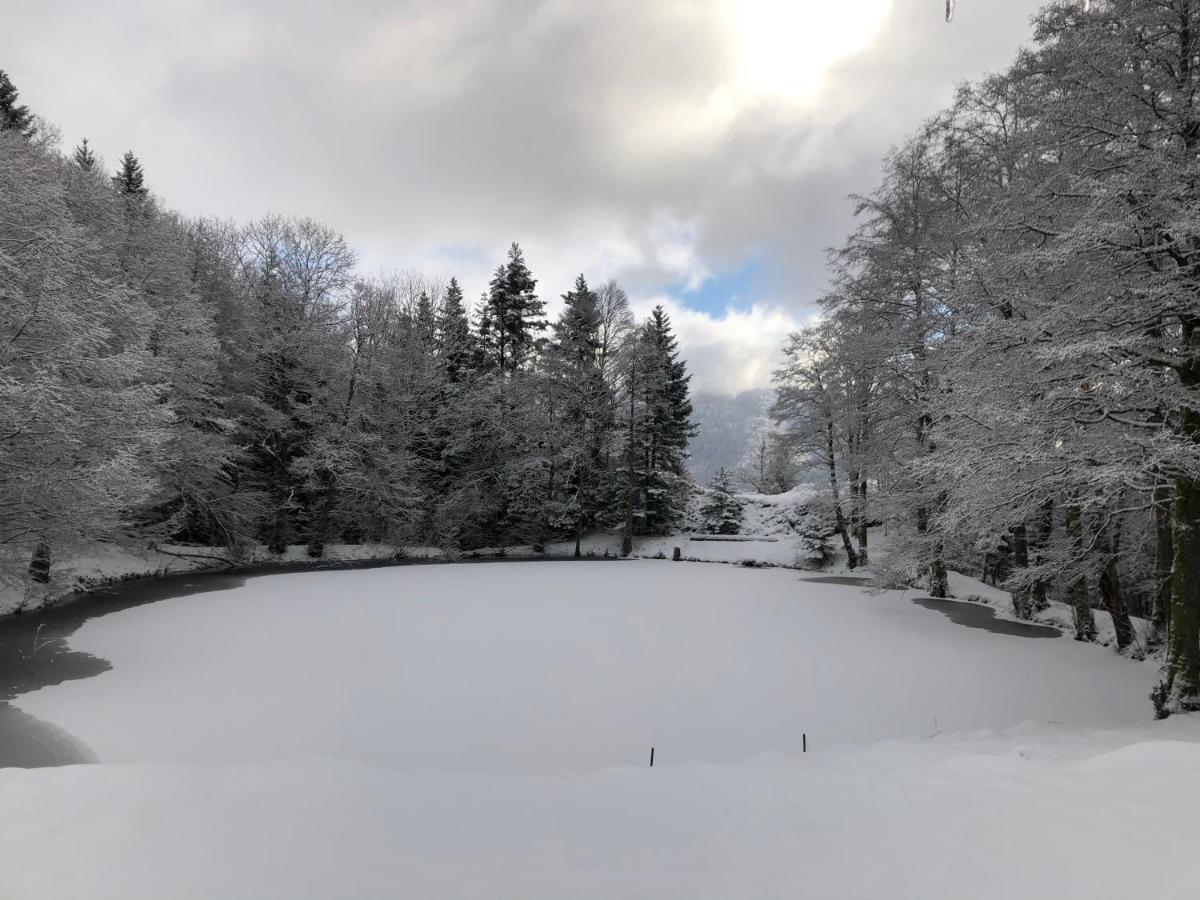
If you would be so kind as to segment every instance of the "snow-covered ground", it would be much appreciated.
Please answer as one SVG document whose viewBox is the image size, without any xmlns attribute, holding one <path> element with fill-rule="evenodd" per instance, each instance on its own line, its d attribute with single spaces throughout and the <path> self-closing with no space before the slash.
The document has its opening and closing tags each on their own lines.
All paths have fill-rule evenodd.
<svg viewBox="0 0 1200 900">
<path fill-rule="evenodd" d="M 949 572 L 950 592 L 954 598 L 986 605 L 992 608 L 999 617 L 1015 621 L 1017 617 L 1014 612 L 1011 593 L 958 572 Z M 1033 621 L 1056 628 L 1072 636 L 1075 630 L 1073 609 L 1064 602 L 1051 600 L 1047 607 L 1034 615 Z M 1104 609 L 1093 609 L 1093 616 L 1096 627 L 1095 642 L 1109 648 L 1116 648 L 1116 634 L 1111 615 Z M 1153 628 L 1149 621 L 1136 617 L 1131 617 L 1136 637 L 1128 651 L 1132 656 L 1148 656 Z"/>
<path fill-rule="evenodd" d="M 1011 593 L 966 573 L 952 570 L 947 574 L 951 599 L 988 606 L 1000 620 L 1022 621 L 1015 615 Z M 828 575 L 853 577 L 874 583 L 877 573 L 886 572 L 881 581 L 888 583 L 896 575 L 888 566 L 892 542 L 898 538 L 881 528 L 871 528 L 869 536 L 871 565 L 850 570 L 841 547 L 831 549 L 830 563 L 822 569 Z M 1074 612 L 1068 604 L 1052 599 L 1046 609 L 1037 612 L 1031 621 L 1054 628 L 1068 635 L 1074 635 Z M 1151 648 L 1152 624 L 1145 619 L 1131 617 L 1137 639 L 1125 653 L 1135 658 L 1146 657 L 1151 665 L 1158 665 L 1162 660 Z M 1096 631 L 1095 643 L 1115 650 L 1116 636 L 1110 613 L 1102 609 L 1093 609 Z M 908 571 L 905 576 L 913 579 L 917 585 L 913 590 L 918 592 L 926 579 Z"/>
<path fill-rule="evenodd" d="M 50 584 L 39 585 L 23 578 L 0 582 L 0 614 L 33 610 L 50 605 L 70 595 L 126 580 L 199 571 L 225 569 L 235 564 L 224 548 L 164 544 L 154 547 L 140 547 L 112 542 L 95 545 L 68 555 L 53 565 Z M 305 545 L 292 545 L 281 554 L 273 554 L 264 546 L 255 547 L 235 565 L 248 567 L 290 565 L 312 567 L 342 563 L 388 560 L 401 556 L 408 558 L 438 558 L 442 552 L 432 548 L 399 548 L 390 545 L 374 544 L 349 545 L 329 544 L 320 559 L 310 559 Z"/>
<path fill-rule="evenodd" d="M 671 558 L 678 547 L 684 560 L 816 570 L 827 564 L 833 535 L 828 523 L 825 507 L 812 487 L 803 485 L 781 495 L 737 494 L 744 506 L 744 518 L 740 533 L 730 538 L 702 533 L 699 510 L 706 496 L 699 492 L 693 497 L 680 534 L 659 537 L 643 535 L 634 539 L 634 556 L 651 558 L 660 557 Z M 596 533 L 583 539 L 582 550 L 595 556 L 618 556 L 621 544 L 620 534 Z M 574 548 L 570 543 L 553 545 L 553 552 L 564 554 Z"/>
<path fill-rule="evenodd" d="M 810 487 L 802 486 L 780 495 L 741 494 L 745 509 L 743 533 L 731 541 L 696 533 L 703 494 L 698 492 L 691 502 L 683 533 L 671 536 L 635 538 L 634 557 L 671 557 L 677 546 L 686 560 L 815 569 L 827 562 L 828 539 L 820 533 L 825 531 L 823 507 L 810 505 L 815 495 Z M 54 562 L 50 585 L 37 585 L 24 578 L 0 582 L 0 615 L 39 609 L 71 595 L 130 579 L 228 568 L 234 564 L 224 549 L 170 544 L 142 547 L 112 542 L 79 549 Z M 272 554 L 264 545 L 253 548 L 235 565 L 247 568 L 289 566 L 317 568 L 341 563 L 392 560 L 435 560 L 447 558 L 441 548 L 414 546 L 328 544 L 319 560 L 309 557 L 306 545 L 290 545 L 283 554 Z M 575 545 L 570 541 L 553 544 L 539 551 L 530 546 L 479 548 L 459 554 L 462 558 L 572 556 Z M 607 531 L 588 535 L 582 543 L 582 553 L 595 557 L 620 556 L 621 536 Z M 22 571 L 25 560 L 11 569 Z"/>
<path fill-rule="evenodd" d="M 832 755 L 764 756 L 725 765 L 686 763 L 610 769 L 571 776 L 399 770 L 317 759 L 228 765 L 96 766 L 0 772 L 5 815 L 0 823 L 0 890 L 6 898 L 119 898 L 125 900 L 376 898 L 556 900 L 785 898 L 808 897 L 847 900 L 1010 900 L 1014 898 L 1195 900 L 1200 868 L 1194 852 L 1196 804 L 1200 794 L 1200 744 L 1161 741 L 1131 744 L 1129 737 L 1099 735 L 1061 757 L 1054 738 L 879 744 Z"/>
<path fill-rule="evenodd" d="M 1033 640 L 962 627 L 900 595 L 805 581 L 803 573 L 650 561 L 412 567 L 252 578 L 240 587 L 138 607 L 86 622 L 70 646 L 111 660 L 112 671 L 19 697 L 20 708 L 62 727 L 91 747 L 101 764 L 38 770 L 0 769 L 0 895 L 6 898 L 439 897 L 472 898 L 756 897 L 925 898 L 1194 896 L 1200 864 L 1189 851 L 1200 794 L 1200 723 L 1187 718 L 1150 722 L 1153 669 L 1068 640 Z"/>
</svg>

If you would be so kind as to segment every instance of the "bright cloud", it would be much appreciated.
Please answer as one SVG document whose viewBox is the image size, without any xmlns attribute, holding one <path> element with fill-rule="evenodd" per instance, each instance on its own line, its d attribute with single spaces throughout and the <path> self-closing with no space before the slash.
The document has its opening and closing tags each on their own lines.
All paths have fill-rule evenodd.
<svg viewBox="0 0 1200 900">
<path fill-rule="evenodd" d="M 728 391 L 765 383 L 783 335 L 806 316 L 826 282 L 824 249 L 840 241 L 851 222 L 845 195 L 870 189 L 886 147 L 949 99 L 957 81 L 1005 63 L 1028 33 L 1026 17 L 1042 0 L 973 3 L 948 28 L 934 0 L 352 0 L 331 4 L 262 0 L 124 0 L 118 17 L 104 3 L 11 3 L 0 32 L 0 59 L 33 109 L 59 125 L 69 146 L 85 135 L 110 163 L 130 148 L 142 159 L 151 188 L 184 213 L 249 219 L 269 211 L 312 215 L 345 232 L 369 271 L 388 265 L 458 277 L 470 297 L 477 297 L 513 239 L 523 244 L 543 297 L 554 301 L 581 271 L 595 284 L 616 276 L 634 298 L 671 297 L 697 385 Z M 771 280 L 715 316 L 687 310 L 688 292 L 758 262 Z"/>
<path fill-rule="evenodd" d="M 811 100 L 816 96 L 830 68 L 844 58 L 861 51 L 871 44 L 891 13 L 892 0 L 744 0 L 718 0 L 717 9 L 731 40 L 735 61 L 733 79 L 736 90 L 745 98 L 768 96 L 794 101 Z"/>
<path fill-rule="evenodd" d="M 656 304 L 661 304 L 669 314 L 678 336 L 682 354 L 688 361 L 693 390 L 736 393 L 745 390 L 770 386 L 772 374 L 779 364 L 781 348 L 787 335 L 802 326 L 802 319 L 778 306 L 758 304 L 745 309 L 732 308 L 717 316 L 687 308 L 671 297 L 657 296 L 635 302 L 635 310 L 644 315 Z"/>
</svg>

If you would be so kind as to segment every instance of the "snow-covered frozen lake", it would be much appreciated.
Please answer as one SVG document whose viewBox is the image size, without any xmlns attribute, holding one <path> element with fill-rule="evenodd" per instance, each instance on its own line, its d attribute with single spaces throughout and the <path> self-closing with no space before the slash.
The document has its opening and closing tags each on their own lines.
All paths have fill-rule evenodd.
<svg viewBox="0 0 1200 900">
<path fill-rule="evenodd" d="M 1037 641 L 964 628 L 893 593 L 872 595 L 853 587 L 801 581 L 800 573 L 687 563 L 566 561 L 399 568 L 282 575 L 251 579 L 239 588 L 163 601 L 88 621 L 70 640 L 71 647 L 112 661 L 112 671 L 20 697 L 17 706 L 78 736 L 102 762 L 213 762 L 328 757 L 402 769 L 573 771 L 644 764 L 653 745 L 659 762 L 734 760 L 762 751 L 798 751 L 806 732 L 810 748 L 1038 722 L 1107 727 L 1147 720 L 1154 671 L 1068 640 Z"/>
<path fill-rule="evenodd" d="M 1152 724 L 1148 699 L 1154 669 L 1066 639 L 1038 640 L 965 627 L 896 593 L 873 595 L 850 585 L 804 582 L 799 572 L 638 560 L 413 567 L 258 577 L 239 587 L 158 602 L 90 620 L 70 639 L 71 647 L 112 660 L 112 671 L 20 696 L 16 705 L 82 739 L 101 764 L 0 772 L 0 896 L 27 898 L 457 898 L 841 898 L 1193 898 L 1200 868 L 1191 849 L 1200 790 L 1200 727 L 1188 717 Z"/>
</svg>

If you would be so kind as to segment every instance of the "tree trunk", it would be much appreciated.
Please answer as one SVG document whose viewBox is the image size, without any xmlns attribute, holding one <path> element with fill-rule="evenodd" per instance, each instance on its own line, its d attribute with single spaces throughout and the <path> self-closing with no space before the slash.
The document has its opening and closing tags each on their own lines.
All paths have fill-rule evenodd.
<svg viewBox="0 0 1200 900">
<path fill-rule="evenodd" d="M 948 578 L 948 572 L 942 554 L 942 549 L 939 545 L 937 554 L 930 565 L 929 576 L 929 592 L 932 597 L 941 599 L 949 597 Z"/>
<path fill-rule="evenodd" d="M 289 537 L 288 506 L 290 499 L 290 491 L 288 467 L 286 462 L 287 450 L 286 440 L 281 435 L 275 435 L 275 439 L 271 441 L 270 450 L 272 457 L 272 480 L 271 484 L 272 518 L 267 542 L 270 552 L 280 555 L 286 552 Z"/>
<path fill-rule="evenodd" d="M 1200 481 L 1180 477 L 1176 482 L 1173 505 L 1174 555 L 1169 616 L 1168 654 L 1165 677 L 1166 704 L 1170 710 L 1189 711 L 1200 709 Z"/>
<path fill-rule="evenodd" d="M 43 541 L 39 541 L 35 544 L 28 570 L 29 576 L 33 582 L 40 584 L 46 584 L 50 581 L 51 559 L 50 545 Z"/>
<path fill-rule="evenodd" d="M 1172 505 L 1173 539 L 1174 546 L 1170 604 L 1167 615 L 1169 620 L 1168 652 L 1164 681 L 1153 698 L 1160 717 L 1172 711 L 1192 711 L 1200 709 L 1200 479 L 1180 476 L 1176 479 Z M 1200 412 L 1185 405 L 1180 411 L 1181 432 L 1195 445 L 1200 445 Z M 1200 390 L 1200 358 L 1194 357 L 1178 370 L 1181 382 L 1192 391 Z M 1200 319 L 1186 316 L 1183 320 L 1184 343 L 1194 353 L 1200 350 Z"/>
<path fill-rule="evenodd" d="M 324 555 L 325 544 L 328 537 L 334 492 L 332 474 L 326 469 L 322 469 L 318 475 L 318 482 L 317 493 L 310 535 L 307 547 L 307 555 L 314 559 L 320 558 Z"/>
<path fill-rule="evenodd" d="M 1156 552 L 1154 604 L 1152 615 L 1152 621 L 1157 641 L 1165 640 L 1170 628 L 1169 612 L 1171 603 L 1172 575 L 1174 560 L 1174 544 L 1171 491 L 1168 481 L 1160 480 L 1154 490 Z"/>
<path fill-rule="evenodd" d="M 1053 532 L 1054 520 L 1054 503 L 1052 499 L 1044 504 L 1038 533 L 1036 547 L 1038 551 L 1044 550 L 1048 545 Z M 1033 585 L 1031 593 L 1032 610 L 1035 614 L 1048 608 L 1049 604 L 1048 587 L 1046 580 L 1042 578 L 1038 578 Z"/>
<path fill-rule="evenodd" d="M 627 440 L 626 479 L 624 505 L 625 506 L 622 539 L 621 556 L 626 557 L 631 556 L 633 543 L 633 518 L 636 483 L 636 472 L 635 468 L 636 452 L 634 445 L 634 403 L 631 397 L 630 408 L 630 416 Z"/>
<path fill-rule="evenodd" d="M 1119 651 L 1124 651 L 1134 643 L 1135 633 L 1125 602 L 1119 577 L 1118 564 L 1120 536 L 1118 530 L 1110 536 L 1111 524 L 1102 523 L 1099 545 L 1103 558 L 1099 581 L 1101 597 L 1112 619 Z M 1107 516 L 1108 512 L 1104 510 L 1103 515 Z"/>
<path fill-rule="evenodd" d="M 1029 568 L 1028 534 L 1027 529 L 1023 523 L 1012 528 L 1012 536 L 1013 558 L 1015 568 L 1022 570 Z M 1021 619 L 1032 619 L 1034 614 L 1033 603 L 1030 588 L 1026 583 L 1012 590 L 1012 602 L 1014 614 Z"/>
<path fill-rule="evenodd" d="M 858 556 L 860 566 L 869 565 L 868 540 L 867 503 L 868 486 L 866 479 L 859 479 L 858 485 L 857 524 Z"/>
<path fill-rule="evenodd" d="M 858 566 L 858 558 L 853 546 L 841 504 L 836 462 L 834 451 L 835 444 L 834 437 L 834 425 L 829 421 L 826 430 L 829 477 L 835 517 L 835 528 L 842 541 L 847 557 L 848 567 L 852 570 Z"/>
<path fill-rule="evenodd" d="M 1093 613 L 1090 605 L 1086 575 L 1081 571 L 1070 583 L 1069 592 L 1074 615 L 1075 639 L 1079 641 L 1095 641 L 1096 629 Z M 1066 514 L 1066 527 L 1073 540 L 1077 565 L 1082 566 L 1083 547 L 1082 526 L 1082 516 L 1078 506 L 1073 505 L 1068 507 Z"/>
<path fill-rule="evenodd" d="M 1112 617 L 1119 650 L 1123 651 L 1134 643 L 1135 634 L 1127 608 L 1124 601 L 1117 568 L 1117 558 L 1115 554 L 1109 556 L 1101 575 L 1101 592 L 1106 606 Z"/>
<path fill-rule="evenodd" d="M 944 548 L 940 540 L 936 545 L 933 556 L 928 565 L 928 589 L 931 596 L 940 599 L 949 597 L 948 574 L 943 557 Z M 928 534 L 930 530 L 929 521 L 929 510 L 925 507 L 918 507 L 916 513 L 918 534 L 923 536 Z"/>
<path fill-rule="evenodd" d="M 1074 616 L 1075 637 L 1077 641 L 1089 642 L 1094 641 L 1096 634 L 1094 618 L 1090 605 L 1086 577 L 1081 574 L 1072 583 L 1070 587 L 1070 595 Z"/>
<path fill-rule="evenodd" d="M 627 480 L 625 495 L 625 512 L 622 536 L 621 556 L 627 557 L 632 553 L 634 493 L 635 488 L 631 478 Z"/>
</svg>

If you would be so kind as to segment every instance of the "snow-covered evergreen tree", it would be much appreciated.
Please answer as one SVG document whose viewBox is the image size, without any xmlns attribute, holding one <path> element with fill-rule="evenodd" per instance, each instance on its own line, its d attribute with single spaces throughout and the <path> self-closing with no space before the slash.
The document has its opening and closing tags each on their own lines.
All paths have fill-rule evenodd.
<svg viewBox="0 0 1200 900">
<path fill-rule="evenodd" d="M 0 69 L 0 132 L 13 132 L 27 138 L 32 137 L 35 130 L 35 126 L 32 115 L 27 106 L 18 103 L 19 92 L 5 71 Z"/>
<path fill-rule="evenodd" d="M 90 147 L 88 139 L 85 136 L 72 152 L 72 158 L 76 165 L 82 170 L 86 172 L 92 171 L 97 162 L 96 156 Z"/>
<path fill-rule="evenodd" d="M 144 172 L 140 162 L 132 151 L 126 151 L 121 160 L 120 166 L 112 177 L 112 182 L 118 193 L 128 198 L 141 199 L 149 193 L 145 185 Z"/>
<path fill-rule="evenodd" d="M 721 467 L 714 476 L 710 484 L 710 493 L 700 510 L 703 529 L 709 534 L 736 535 L 741 531 L 744 514 L 744 504 L 736 495 L 733 488 L 733 475 L 727 470 Z"/>
<path fill-rule="evenodd" d="M 438 353 L 448 381 L 457 383 L 476 365 L 477 355 L 474 337 L 471 333 L 462 291 L 456 278 L 451 278 L 444 294 L 438 316 L 437 331 L 439 344 Z"/>
<path fill-rule="evenodd" d="M 552 410 L 549 438 L 558 449 L 555 467 L 561 469 L 555 490 L 550 490 L 551 516 L 574 532 L 577 556 L 582 534 L 595 525 L 602 506 L 608 447 L 614 428 L 612 399 L 601 368 L 603 351 L 603 319 L 597 295 L 589 287 L 584 276 L 580 274 L 572 291 L 563 296 L 564 308 L 554 327 L 554 336 L 546 354 L 547 390 Z"/>
<path fill-rule="evenodd" d="M 668 534 L 679 520 L 691 491 L 685 471 L 687 444 L 694 430 L 686 364 L 679 356 L 678 345 L 667 314 L 661 306 L 656 306 L 625 354 L 623 396 L 618 406 L 625 445 L 621 465 L 624 484 L 623 553 L 630 553 L 634 534 Z"/>
<path fill-rule="evenodd" d="M 521 249 L 515 241 L 509 249 L 507 262 L 498 268 L 490 284 L 488 292 L 479 312 L 479 337 L 487 362 L 505 377 L 527 366 L 538 351 L 543 341 L 539 336 L 547 327 L 544 311 L 544 304 L 535 293 L 537 283 L 525 262 Z"/>
<path fill-rule="evenodd" d="M 637 329 L 623 290 L 613 281 L 594 292 L 580 275 L 549 340 L 533 274 L 515 243 L 493 281 L 473 330 L 456 279 L 445 285 L 413 273 L 356 279 L 353 254 L 337 232 L 310 219 L 270 216 L 247 225 L 182 219 L 149 193 L 139 160 L 128 152 L 111 178 L 103 174 L 87 141 L 61 157 L 52 141 L 29 141 L 22 127 L 0 131 L 0 269 L 0 336 L 0 508 L 20 507 L 3 518 L 0 575 L 33 567 L 38 578 L 53 577 L 54 562 L 76 545 L 113 537 L 222 546 L 235 558 L 259 541 L 276 553 L 300 541 L 317 557 L 331 541 L 414 541 L 460 548 L 579 539 L 587 530 L 624 524 L 624 498 L 632 491 L 638 531 L 665 530 L 676 522 L 688 489 L 683 464 L 689 427 L 686 371 L 662 310 Z M 11 122 L 23 115 L 11 90 L 4 95 Z M 631 400 L 632 417 L 617 428 L 617 410 Z"/>
</svg>

